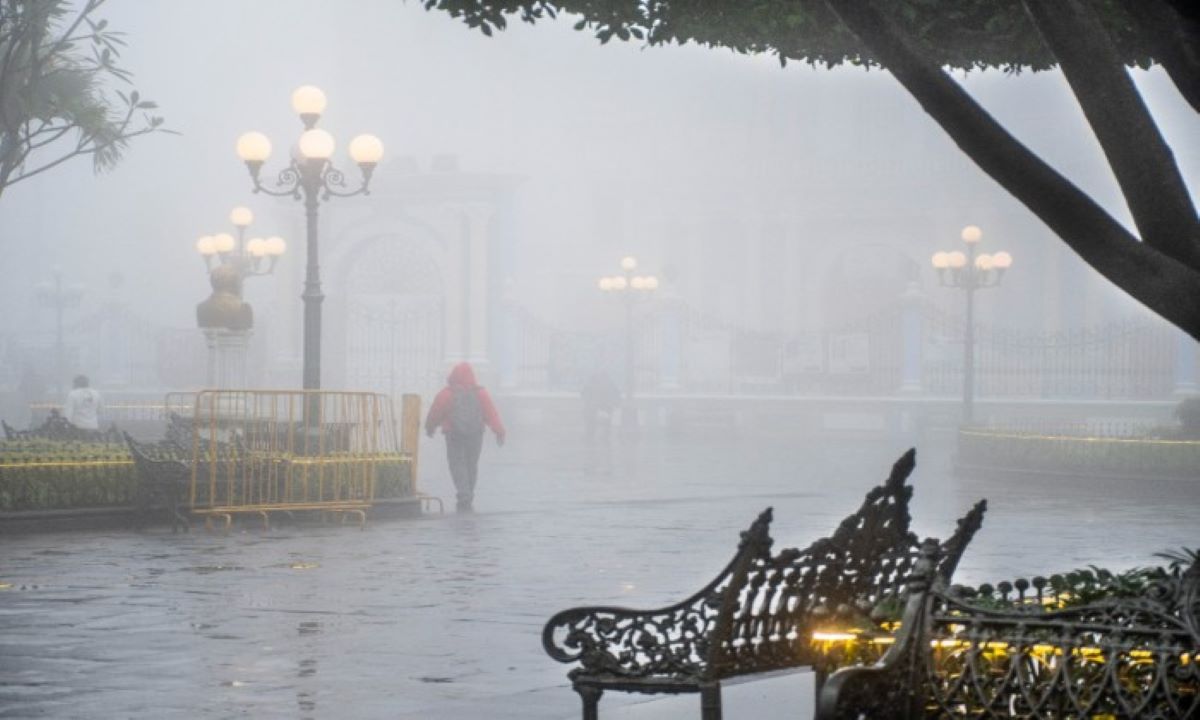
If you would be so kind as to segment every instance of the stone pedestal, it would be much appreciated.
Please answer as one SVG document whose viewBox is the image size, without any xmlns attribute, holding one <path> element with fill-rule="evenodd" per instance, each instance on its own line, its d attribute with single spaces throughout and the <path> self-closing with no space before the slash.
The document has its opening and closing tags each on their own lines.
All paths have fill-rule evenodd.
<svg viewBox="0 0 1200 720">
<path fill-rule="evenodd" d="M 208 348 L 208 359 L 206 383 L 208 388 L 219 389 L 247 388 L 247 346 L 251 334 L 251 330 L 232 330 L 221 328 L 203 328 Z"/>
</svg>

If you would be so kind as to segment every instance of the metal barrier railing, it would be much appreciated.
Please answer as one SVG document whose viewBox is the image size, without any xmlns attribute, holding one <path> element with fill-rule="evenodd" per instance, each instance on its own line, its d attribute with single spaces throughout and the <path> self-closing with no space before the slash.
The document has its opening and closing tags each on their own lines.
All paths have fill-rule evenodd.
<svg viewBox="0 0 1200 720">
<path fill-rule="evenodd" d="M 211 517 L 224 517 L 227 527 L 235 513 L 258 513 L 269 526 L 269 512 L 312 510 L 357 515 L 362 523 L 374 499 L 377 474 L 390 465 L 415 464 L 415 455 L 401 451 L 397 436 L 397 425 L 390 398 L 376 393 L 279 390 L 207 390 L 196 393 L 192 414 L 192 473 L 189 495 L 190 510 L 211 522 Z"/>
</svg>

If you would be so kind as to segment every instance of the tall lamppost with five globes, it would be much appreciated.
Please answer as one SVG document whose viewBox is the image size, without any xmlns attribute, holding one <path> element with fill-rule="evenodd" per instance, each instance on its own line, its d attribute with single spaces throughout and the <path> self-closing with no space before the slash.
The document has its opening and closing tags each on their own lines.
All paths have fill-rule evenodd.
<svg viewBox="0 0 1200 720">
<path fill-rule="evenodd" d="M 291 97 L 293 110 L 298 114 L 305 128 L 299 138 L 296 155 L 278 174 L 271 188 L 264 186 L 260 179 L 260 172 L 271 151 L 271 142 L 263 133 L 249 131 L 238 138 L 237 153 L 246 164 L 252 177 L 254 191 L 276 196 L 291 196 L 304 202 L 306 214 L 306 266 L 304 290 L 303 388 L 320 389 L 321 325 L 321 305 L 324 298 L 321 288 L 319 271 L 318 216 L 319 201 L 335 196 L 346 197 L 368 193 L 372 174 L 383 154 L 383 144 L 376 136 L 364 134 L 355 137 L 348 146 L 349 154 L 362 173 L 361 184 L 348 189 L 345 174 L 334 166 L 331 160 L 336 144 L 333 135 L 316 125 L 326 106 L 326 97 L 319 88 L 308 85 L 296 88 Z"/>
<path fill-rule="evenodd" d="M 963 388 L 963 422 L 968 424 L 973 421 L 974 386 L 974 294 L 976 290 L 1000 285 L 1006 270 L 1012 265 L 1013 258 L 1008 252 L 1002 251 L 991 254 L 976 254 L 976 247 L 982 239 L 982 230 L 974 225 L 962 228 L 961 237 L 968 251 L 940 251 L 933 254 L 931 261 L 938 273 L 939 281 L 942 286 L 959 288 L 966 293 L 966 315 L 964 335 Z"/>
<path fill-rule="evenodd" d="M 636 424 L 636 416 L 633 405 L 635 382 L 635 357 L 633 321 L 633 313 L 634 303 L 640 295 L 647 295 L 658 289 L 658 278 L 653 275 L 634 275 L 638 262 L 633 256 L 625 256 L 620 263 L 622 273 L 618 275 L 602 277 L 597 282 L 598 288 L 606 293 L 620 296 L 625 304 L 625 398 L 622 414 L 622 426 L 627 429 L 632 429 Z"/>
</svg>

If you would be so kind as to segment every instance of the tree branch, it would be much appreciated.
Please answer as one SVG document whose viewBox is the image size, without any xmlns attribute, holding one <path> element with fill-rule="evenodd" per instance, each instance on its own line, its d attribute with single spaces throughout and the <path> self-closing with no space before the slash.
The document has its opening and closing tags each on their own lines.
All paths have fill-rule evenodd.
<svg viewBox="0 0 1200 720">
<path fill-rule="evenodd" d="M 1190 14 L 1171 0 L 1120 0 L 1125 12 L 1138 28 L 1148 44 L 1153 47 L 1155 56 L 1183 97 L 1195 111 L 1200 112 L 1200 22 L 1194 9 Z"/>
<path fill-rule="evenodd" d="M 1086 0 L 1023 0 L 1027 13 L 1055 56 L 1109 162 L 1143 240 L 1147 244 L 1200 271 L 1200 225 L 1186 185 L 1175 162 L 1173 153 L 1163 138 L 1107 35 L 1106 30 Z"/>
<path fill-rule="evenodd" d="M 1158 314 L 1200 341 L 1200 305 L 1195 300 L 1195 288 L 1200 286 L 1200 273 L 1139 241 L 1090 198 L 1014 138 L 939 67 L 925 59 L 870 3 L 859 0 L 824 0 L 830 8 L 977 165 L 1030 210 L 1097 271 Z"/>
</svg>

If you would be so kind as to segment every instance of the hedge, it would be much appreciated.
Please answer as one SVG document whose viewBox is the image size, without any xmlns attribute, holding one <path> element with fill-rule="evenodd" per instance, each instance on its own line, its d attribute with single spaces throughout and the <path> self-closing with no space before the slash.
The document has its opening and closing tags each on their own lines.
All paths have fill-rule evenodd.
<svg viewBox="0 0 1200 720">
<path fill-rule="evenodd" d="M 1093 475 L 1167 477 L 1200 477 L 1200 441 L 1147 438 L 1081 437 L 1030 433 L 963 429 L 958 433 L 958 456 L 960 464 L 1018 470 L 1075 473 Z"/>
</svg>

